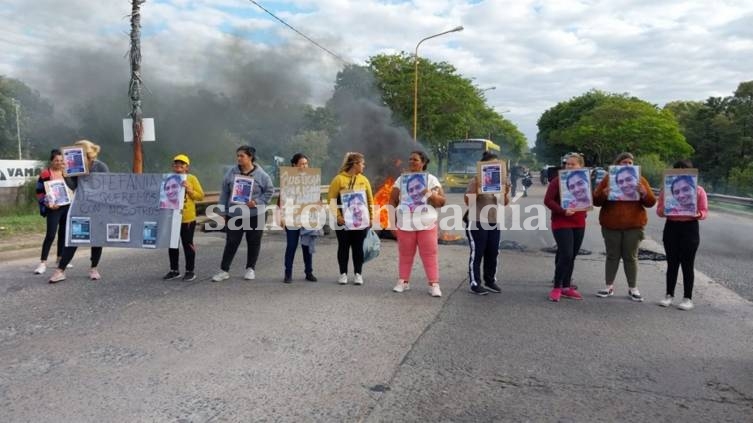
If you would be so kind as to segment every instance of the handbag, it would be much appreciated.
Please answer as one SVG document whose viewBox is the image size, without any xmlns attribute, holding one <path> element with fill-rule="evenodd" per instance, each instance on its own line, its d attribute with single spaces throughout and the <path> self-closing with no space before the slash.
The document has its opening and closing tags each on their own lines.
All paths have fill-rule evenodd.
<svg viewBox="0 0 753 423">
<path fill-rule="evenodd" d="M 375 231 L 369 228 L 363 245 L 364 257 L 364 263 L 365 263 L 379 256 L 380 251 L 381 247 L 381 243 L 379 238 Z"/>
</svg>

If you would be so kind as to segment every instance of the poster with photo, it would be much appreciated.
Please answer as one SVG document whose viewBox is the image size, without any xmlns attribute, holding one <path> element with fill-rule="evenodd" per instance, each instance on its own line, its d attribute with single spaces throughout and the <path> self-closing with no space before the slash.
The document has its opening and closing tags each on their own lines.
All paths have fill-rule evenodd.
<svg viewBox="0 0 753 423">
<path fill-rule="evenodd" d="M 62 206 L 69 205 L 71 202 L 72 193 L 68 188 L 64 180 L 50 180 L 44 182 L 46 196 L 46 200 L 49 205 Z"/>
<path fill-rule="evenodd" d="M 486 193 L 502 193 L 505 182 L 506 174 L 506 167 L 504 162 L 500 161 L 487 161 L 485 162 L 478 162 L 477 167 L 480 184 L 478 191 L 479 194 Z"/>
<path fill-rule="evenodd" d="M 235 175 L 231 195 L 230 203 L 235 204 L 247 204 L 251 200 L 253 191 L 254 180 L 251 176 Z"/>
<path fill-rule="evenodd" d="M 160 186 L 160 197 L 159 208 L 163 209 L 182 210 L 185 198 L 185 188 L 182 184 L 186 181 L 187 175 L 185 174 L 163 174 L 162 182 Z"/>
<path fill-rule="evenodd" d="M 86 163 L 86 157 L 83 147 L 72 146 L 70 147 L 63 147 L 62 152 L 65 166 L 64 167 L 64 176 L 76 176 L 88 174 L 88 169 Z"/>
<path fill-rule="evenodd" d="M 106 224 L 107 234 L 107 242 L 121 242 L 125 243 L 130 242 L 130 230 L 131 224 L 126 224 L 119 223 L 117 224 Z"/>
<path fill-rule="evenodd" d="M 353 230 L 363 229 L 370 226 L 370 217 L 368 209 L 367 199 L 365 191 L 361 190 L 356 190 L 354 191 L 343 191 L 341 195 L 343 214 L 346 229 Z"/>
<path fill-rule="evenodd" d="M 614 165 L 609 167 L 609 186 L 608 201 L 636 201 L 640 200 L 640 194 L 639 190 L 640 180 L 640 166 L 630 165 Z"/>
<path fill-rule="evenodd" d="M 89 217 L 70 217 L 70 239 L 71 243 L 90 243 L 91 239 L 91 221 Z"/>
<path fill-rule="evenodd" d="M 143 225 L 142 248 L 156 248 L 157 243 L 158 229 L 157 222 L 145 221 Z"/>
<path fill-rule="evenodd" d="M 419 172 L 417 173 L 403 173 L 400 178 L 400 206 L 406 208 L 412 212 L 417 208 L 427 204 L 427 198 L 430 193 L 428 189 L 428 174 L 424 172 Z"/>
<path fill-rule="evenodd" d="M 560 206 L 564 209 L 568 209 L 577 211 L 584 210 L 590 210 L 593 204 L 590 174 L 590 169 L 586 168 L 581 169 L 559 170 Z"/>
<path fill-rule="evenodd" d="M 695 217 L 697 214 L 697 191 L 698 169 L 670 169 L 665 171 L 663 188 L 664 192 L 664 212 L 665 216 L 688 216 Z"/>
</svg>

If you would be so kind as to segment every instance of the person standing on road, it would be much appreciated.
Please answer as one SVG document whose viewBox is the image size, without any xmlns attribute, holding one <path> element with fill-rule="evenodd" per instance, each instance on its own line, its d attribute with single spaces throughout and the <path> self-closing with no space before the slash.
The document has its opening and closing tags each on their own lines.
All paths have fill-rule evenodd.
<svg viewBox="0 0 753 423">
<path fill-rule="evenodd" d="M 638 201 L 608 201 L 609 187 L 609 175 L 606 175 L 594 192 L 593 197 L 594 206 L 601 206 L 599 218 L 606 251 L 605 276 L 606 287 L 595 294 L 603 299 L 614 295 L 614 282 L 621 258 L 629 288 L 628 295 L 634 301 L 642 302 L 643 298 L 637 287 L 638 260 L 637 256 L 640 243 L 644 238 L 644 228 L 648 221 L 646 209 L 655 206 L 656 199 L 647 180 L 641 176 L 637 187 Z M 618 155 L 614 161 L 614 165 L 632 166 L 634 159 L 632 154 L 626 152 Z"/>
<path fill-rule="evenodd" d="M 708 214 L 708 204 L 706 192 L 700 185 L 696 185 L 695 194 L 697 198 L 696 205 L 697 212 L 695 216 L 665 216 L 664 204 L 665 200 L 665 193 L 663 188 L 660 193 L 656 212 L 659 217 L 666 217 L 663 233 L 663 242 L 667 259 L 666 286 L 666 294 L 664 299 L 659 302 L 660 306 L 669 307 L 672 303 L 680 267 L 682 268 L 683 280 L 683 299 L 677 308 L 688 311 L 694 307 L 692 300 L 692 294 L 694 283 L 694 262 L 696 253 L 700 243 L 699 228 L 699 220 L 705 220 Z M 673 165 L 674 169 L 688 169 L 693 167 L 689 160 L 680 160 Z M 675 197 L 680 196 L 681 189 L 673 183 L 671 188 Z"/>
<path fill-rule="evenodd" d="M 265 209 L 274 194 L 274 185 L 269 175 L 255 162 L 256 154 L 255 147 L 244 145 L 237 148 L 236 153 L 237 166 L 231 167 L 225 175 L 221 186 L 219 203 L 224 209 L 226 221 L 226 240 L 219 272 L 212 277 L 212 282 L 220 282 L 230 278 L 229 270 L 235 255 L 245 234 L 247 247 L 246 268 L 244 279 L 249 280 L 255 280 L 255 267 L 258 259 L 265 223 Z M 239 175 L 252 177 L 254 181 L 251 194 L 247 204 L 232 204 L 231 199 L 235 177 Z"/>
<path fill-rule="evenodd" d="M 80 140 L 74 143 L 74 145 L 83 149 L 87 162 L 87 167 L 91 173 L 106 173 L 110 171 L 106 163 L 96 160 L 101 148 L 100 146 L 88 140 Z M 58 267 L 49 279 L 49 283 L 56 283 L 66 279 L 65 270 L 70 262 L 73 258 L 77 249 L 76 245 L 64 248 L 61 259 L 58 264 Z M 91 246 L 91 267 L 89 273 L 90 280 L 100 280 L 101 276 L 97 268 L 103 251 L 101 246 Z M 68 185 L 74 190 L 78 187 L 78 176 L 67 178 Z"/>
<path fill-rule="evenodd" d="M 57 258 L 56 263 L 60 261 L 65 246 L 66 230 L 66 221 L 69 208 L 68 204 L 60 206 L 49 202 L 49 197 L 46 192 L 45 187 L 45 182 L 52 180 L 64 180 L 63 172 L 65 164 L 62 153 L 59 149 L 52 149 L 50 156 L 50 165 L 42 171 L 39 176 L 36 185 L 36 194 L 39 205 L 41 215 L 46 218 L 46 233 L 43 241 L 40 262 L 36 269 L 34 270 L 34 274 L 40 275 L 45 273 L 47 268 L 46 263 L 52 244 L 55 240 L 56 233 L 57 235 Z"/>
<path fill-rule="evenodd" d="M 500 200 L 504 206 L 509 204 L 510 183 L 506 183 L 502 200 L 499 194 L 484 193 L 479 195 L 478 191 L 480 182 L 477 175 L 470 181 L 463 199 L 468 208 L 466 222 L 466 235 L 469 241 L 470 252 L 468 268 L 470 290 L 477 295 L 486 295 L 490 292 L 501 293 L 501 289 L 497 284 L 497 271 L 502 222 L 497 220 L 503 216 L 498 216 Z M 490 161 L 497 160 L 497 155 L 491 152 L 484 152 L 480 161 Z M 481 283 L 482 279 L 481 266 L 483 260 L 483 279 L 485 287 Z"/>
<path fill-rule="evenodd" d="M 185 189 L 185 195 L 180 228 L 180 238 L 183 248 L 185 256 L 185 272 L 183 276 L 183 281 L 191 281 L 196 279 L 195 271 L 195 265 L 196 249 L 193 240 L 196 224 L 196 209 L 195 202 L 200 201 L 204 199 L 204 193 L 198 178 L 194 175 L 189 173 L 190 160 L 188 156 L 184 154 L 178 154 L 173 159 L 172 168 L 174 173 L 179 174 L 186 174 L 186 180 L 182 181 L 182 185 Z M 171 280 L 180 277 L 179 266 L 179 248 L 169 248 L 168 251 L 170 267 L 170 271 L 162 278 L 165 280 Z"/>
<path fill-rule="evenodd" d="M 302 241 L 301 236 L 308 232 L 305 228 L 294 226 L 294 222 L 284 222 L 283 226 L 286 233 L 286 247 L 284 261 L 284 277 L 283 282 L 288 283 L 292 283 L 292 269 L 297 248 L 300 240 Z M 303 257 L 305 278 L 307 281 L 314 282 L 318 280 L 313 273 L 313 254 L 310 245 L 302 243 L 301 248 Z M 299 168 L 309 168 L 309 160 L 307 156 L 302 153 L 295 153 L 290 161 L 291 166 Z M 281 216 L 285 216 L 284 210 L 286 206 L 281 192 L 279 199 L 279 205 L 283 211 Z M 315 242 L 315 237 L 310 238 Z M 321 195 L 318 191 L 316 195 Z"/>
<path fill-rule="evenodd" d="M 400 293 L 409 290 L 409 280 L 417 248 L 423 264 L 429 286 L 429 294 L 434 297 L 441 297 L 441 292 L 439 284 L 437 209 L 442 207 L 446 200 L 441 186 L 436 176 L 427 173 L 427 179 L 428 187 L 421 185 L 422 189 L 411 201 L 411 206 L 419 203 L 424 205 L 415 208 L 400 206 L 401 200 L 400 195 L 403 176 L 398 177 L 393 186 L 389 203 L 396 208 L 396 217 L 398 249 L 398 282 L 392 291 Z M 425 172 L 430 161 L 425 152 L 416 150 L 410 153 L 408 161 L 409 167 L 407 172 Z M 414 196 L 409 180 L 408 185 L 408 194 Z"/>
<path fill-rule="evenodd" d="M 328 193 L 328 202 L 330 206 L 332 215 L 337 217 L 337 226 L 336 233 L 338 244 L 337 257 L 340 275 L 336 281 L 340 284 L 348 284 L 348 254 L 352 250 L 354 273 L 353 284 L 358 285 L 363 285 L 362 269 L 364 258 L 363 244 L 371 224 L 361 229 L 349 229 L 344 227 L 345 223 L 344 210 L 346 205 L 341 198 L 344 191 L 365 191 L 368 214 L 370 223 L 373 210 L 373 197 L 370 182 L 363 173 L 366 165 L 363 154 L 356 152 L 351 152 L 346 154 L 339 173 L 332 179 Z"/>
<path fill-rule="evenodd" d="M 575 259 L 580 249 L 584 237 L 586 222 L 586 210 L 577 211 L 570 209 L 562 209 L 561 204 L 560 181 L 558 175 L 549 183 L 543 203 L 551 210 L 552 232 L 557 245 L 557 250 L 555 262 L 554 286 L 549 295 L 551 301 L 558 302 L 561 297 L 578 300 L 584 299 L 576 288 L 571 286 L 572 275 L 574 268 Z M 572 153 L 566 156 L 565 169 L 581 169 L 584 165 L 583 155 Z"/>
</svg>

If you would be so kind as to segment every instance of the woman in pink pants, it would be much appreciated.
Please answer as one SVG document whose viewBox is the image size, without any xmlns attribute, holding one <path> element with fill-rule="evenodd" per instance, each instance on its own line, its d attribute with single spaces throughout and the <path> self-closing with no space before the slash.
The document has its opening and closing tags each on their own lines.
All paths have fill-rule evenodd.
<svg viewBox="0 0 753 423">
<path fill-rule="evenodd" d="M 409 279 L 416 251 L 418 249 L 429 284 L 429 294 L 434 297 L 441 297 L 441 292 L 439 284 L 438 249 L 438 231 L 437 227 L 438 211 L 445 203 L 445 197 L 438 179 L 425 171 L 430 160 L 424 151 L 412 151 L 409 157 L 408 164 L 408 173 L 404 173 L 396 180 L 391 193 L 390 204 L 396 208 L 397 214 L 398 265 L 399 279 L 392 291 L 400 293 L 409 290 Z M 402 196 L 401 187 L 405 184 Z"/>
</svg>

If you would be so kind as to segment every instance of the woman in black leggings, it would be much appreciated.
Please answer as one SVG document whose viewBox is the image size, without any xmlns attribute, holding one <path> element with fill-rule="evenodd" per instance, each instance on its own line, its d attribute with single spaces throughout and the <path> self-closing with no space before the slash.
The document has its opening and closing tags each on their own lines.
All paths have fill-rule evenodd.
<svg viewBox="0 0 753 423">
<path fill-rule="evenodd" d="M 666 221 L 663 233 L 663 241 L 667 259 L 666 290 L 665 298 L 659 302 L 660 306 L 669 307 L 673 301 L 679 269 L 682 268 L 683 278 L 684 298 L 676 307 L 682 310 L 689 310 L 693 308 L 692 293 L 694 282 L 694 258 L 700 242 L 698 221 L 706 218 L 708 214 L 708 206 L 706 192 L 700 185 L 692 186 L 693 180 L 684 176 L 675 176 L 671 186 L 671 194 L 666 194 L 662 188 L 658 199 L 657 216 L 666 217 Z M 696 196 L 696 210 L 694 215 L 674 215 L 666 216 L 666 208 L 667 199 L 671 198 L 681 205 L 688 194 Z M 677 169 L 687 169 L 692 168 L 692 163 L 688 160 L 683 160 L 675 163 L 673 167 Z"/>
</svg>

